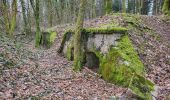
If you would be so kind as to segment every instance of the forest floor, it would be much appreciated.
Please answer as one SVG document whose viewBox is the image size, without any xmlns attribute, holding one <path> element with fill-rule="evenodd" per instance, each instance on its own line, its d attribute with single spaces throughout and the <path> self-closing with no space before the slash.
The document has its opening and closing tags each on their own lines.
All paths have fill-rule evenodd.
<svg viewBox="0 0 170 100">
<path fill-rule="evenodd" d="M 21 49 L 20 43 L 16 45 L 15 41 L 8 41 L 10 39 L 6 38 L 8 43 L 2 37 L 0 40 L 0 54 L 0 99 L 30 99 L 34 100 L 43 99 L 47 100 L 51 99 L 68 100 L 99 100 L 97 99 L 105 100 L 109 100 L 114 98 L 114 96 L 120 96 L 124 95 L 127 90 L 126 88 L 122 88 L 106 82 L 97 75 L 97 74 L 86 67 L 83 68 L 81 72 L 75 73 L 72 69 L 72 62 L 57 53 L 58 48 L 59 48 L 64 31 L 70 28 L 74 28 L 74 25 L 68 24 L 69 25 L 57 26 L 51 29 L 57 31 L 58 35 L 56 40 L 53 46 L 49 49 L 38 49 L 34 48 L 33 41 L 29 43 L 28 39 L 22 39 L 22 41 L 28 40 L 28 43 L 22 43 L 24 48 L 25 49 Z M 137 26 L 129 31 L 130 37 L 133 43 L 135 48 L 138 52 L 141 59 L 146 67 L 147 71 L 147 78 L 153 81 L 158 87 L 158 94 L 155 100 L 163 100 L 170 96 L 170 22 L 165 21 L 164 17 L 148 16 L 141 16 L 137 17 L 142 21 L 139 23 L 131 22 L 125 18 L 119 15 L 108 15 L 110 16 L 105 16 L 91 20 L 85 22 L 85 27 L 99 27 L 106 24 L 112 24 L 126 27 L 130 23 Z M 19 66 L 11 68 L 9 63 L 4 63 L 10 67 L 6 68 L 2 62 L 2 60 L 7 62 L 11 61 Z M 130 18 L 134 15 L 126 17 Z M 3 59 L 6 58 L 6 60 Z"/>
</svg>

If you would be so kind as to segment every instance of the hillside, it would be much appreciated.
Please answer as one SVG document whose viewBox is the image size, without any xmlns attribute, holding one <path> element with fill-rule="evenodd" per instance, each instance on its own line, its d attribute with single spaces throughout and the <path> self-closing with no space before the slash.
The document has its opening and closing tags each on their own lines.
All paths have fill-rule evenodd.
<svg viewBox="0 0 170 100">
<path fill-rule="evenodd" d="M 99 75 L 86 67 L 84 67 L 82 71 L 78 73 L 72 72 L 72 62 L 57 53 L 58 48 L 59 48 L 64 31 L 69 29 L 73 29 L 75 25 L 73 24 L 67 24 L 50 28 L 50 30 L 57 31 L 58 35 L 54 44 L 50 49 L 38 49 L 34 48 L 33 42 L 29 42 L 27 38 L 23 38 L 29 43 L 22 43 L 18 49 L 18 45 L 12 43 L 17 43 L 21 42 L 21 38 L 13 41 L 8 41 L 8 38 L 1 38 L 0 42 L 0 56 L 3 60 L 0 59 L 0 66 L 2 66 L 0 73 L 0 82 L 3 84 L 0 84 L 0 99 L 51 99 L 53 98 L 69 100 L 72 99 L 80 100 L 89 99 L 97 99 L 108 100 L 116 96 L 124 98 L 124 96 L 131 98 L 131 93 L 127 92 L 127 89 L 108 83 L 101 79 Z M 116 14 L 111 15 L 107 15 L 102 17 L 87 21 L 85 21 L 84 27 L 96 28 L 97 27 L 99 28 L 105 26 L 110 27 L 121 26 L 126 27 L 129 29 L 128 33 L 139 56 L 146 68 L 147 78 L 154 82 L 156 85 L 156 93 L 153 95 L 156 96 L 156 100 L 161 100 L 170 98 L 170 47 L 170 24 L 169 19 L 163 16 L 147 16 Z M 21 61 L 24 63 L 18 65 L 17 67 L 12 67 L 4 68 L 3 61 L 5 60 L 12 62 L 9 66 L 11 66 L 11 64 L 15 64 Z M 23 53 L 18 56 L 16 52 Z M 27 58 L 21 58 L 26 56 L 23 54 L 26 54 Z M 15 49 L 9 49 L 9 47 L 13 48 Z M 29 52 L 29 56 L 27 56 Z M 6 59 L 10 57 L 10 59 Z"/>
</svg>

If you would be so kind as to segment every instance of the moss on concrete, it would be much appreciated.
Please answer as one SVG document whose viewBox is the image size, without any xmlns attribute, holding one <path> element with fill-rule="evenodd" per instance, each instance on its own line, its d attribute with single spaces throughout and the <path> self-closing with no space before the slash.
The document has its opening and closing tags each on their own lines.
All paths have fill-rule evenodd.
<svg viewBox="0 0 170 100">
<path fill-rule="evenodd" d="M 68 60 L 72 61 L 73 59 L 73 47 L 74 49 L 72 42 L 69 47 L 68 46 L 66 56 Z"/>
<path fill-rule="evenodd" d="M 50 32 L 49 38 L 49 42 L 52 42 L 53 43 L 56 38 L 57 34 L 56 32 Z"/>
<path fill-rule="evenodd" d="M 100 64 L 99 65 L 99 74 L 107 81 L 115 84 L 121 86 L 129 88 L 133 91 L 132 92 L 139 96 L 140 98 L 150 100 L 151 98 L 150 92 L 154 89 L 153 88 L 154 84 L 150 81 L 146 79 L 145 78 L 145 70 L 144 66 L 139 57 L 132 44 L 130 39 L 129 38 L 128 34 L 126 34 L 127 30 L 126 28 L 121 28 L 117 27 L 119 28 L 93 28 L 83 29 L 82 31 L 83 33 L 81 43 L 82 41 L 82 48 L 80 49 L 84 50 L 81 55 L 83 56 L 79 57 L 79 60 L 80 58 L 82 62 L 79 63 L 79 66 L 83 66 L 81 65 L 86 63 L 84 63 L 85 57 L 85 50 L 83 47 L 85 42 L 89 35 L 94 34 L 109 34 L 120 33 L 124 33 L 124 34 L 118 41 L 117 39 L 118 44 L 115 46 L 110 48 L 109 52 L 105 55 L 101 54 L 101 52 L 96 50 L 94 47 L 92 51 L 89 52 L 94 52 L 99 59 Z M 74 32 L 72 30 L 70 33 L 70 31 L 62 38 L 64 38 L 63 41 L 67 41 L 70 39 L 71 35 L 67 35 L 70 34 L 74 34 Z M 69 47 L 67 51 L 67 58 L 70 59 L 72 54 L 71 51 L 71 47 Z M 64 42 L 63 43 L 64 46 Z"/>
<path fill-rule="evenodd" d="M 41 45 L 47 48 L 50 48 L 54 42 L 57 36 L 57 33 L 53 31 L 48 31 L 50 32 L 42 32 L 42 34 L 40 44 Z"/>
<path fill-rule="evenodd" d="M 64 47 L 65 42 L 69 40 L 70 38 L 74 33 L 74 31 L 70 30 L 66 30 L 68 31 L 65 31 L 64 35 L 63 35 L 60 47 L 57 52 L 60 53 L 62 53 L 62 51 Z"/>
<path fill-rule="evenodd" d="M 135 51 L 133 46 L 128 36 L 129 35 L 126 35 L 122 37 L 120 41 L 119 39 L 119 42 L 117 48 L 113 48 L 116 49 L 117 49 L 117 50 L 120 55 L 125 61 L 129 62 L 129 65 L 127 64 L 129 67 L 137 73 L 143 75 L 144 73 L 144 68 L 143 64 L 140 59 L 136 51 Z"/>
<path fill-rule="evenodd" d="M 99 72 L 103 78 L 104 79 L 107 81 L 121 86 L 130 88 L 132 91 L 133 92 L 141 98 L 144 99 L 150 100 L 151 98 L 150 92 L 154 89 L 153 88 L 154 84 L 150 81 L 146 79 L 145 78 L 144 66 L 139 58 L 137 53 L 134 49 L 132 44 L 128 36 L 129 35 L 125 35 L 117 42 L 119 42 L 117 46 L 116 47 L 112 47 L 107 55 L 103 55 L 98 51 L 94 50 L 95 54 L 99 57 L 100 63 Z"/>
<path fill-rule="evenodd" d="M 86 33 L 100 34 L 107 34 L 120 33 L 118 34 L 122 33 L 126 33 L 128 29 L 120 27 L 109 27 L 111 28 L 108 27 L 106 28 L 88 28 L 84 30 Z"/>
<path fill-rule="evenodd" d="M 54 42 L 57 36 L 57 33 L 53 31 L 51 33 L 50 31 L 47 37 L 47 46 L 50 47 L 51 47 L 51 46 Z"/>
<path fill-rule="evenodd" d="M 123 34 L 127 32 L 128 29 L 121 27 L 111 27 L 107 28 L 109 27 L 105 28 L 106 27 L 102 28 L 90 28 L 82 29 L 82 34 L 83 32 L 82 37 L 84 40 L 80 41 L 82 42 L 86 42 L 86 38 L 87 39 L 89 35 L 94 34 L 107 34 L 122 33 Z M 64 33 L 60 47 L 58 50 L 58 53 L 62 53 L 62 52 L 65 42 L 69 40 L 71 36 L 73 36 L 75 32 L 73 31 L 75 30 L 68 30 Z"/>
</svg>

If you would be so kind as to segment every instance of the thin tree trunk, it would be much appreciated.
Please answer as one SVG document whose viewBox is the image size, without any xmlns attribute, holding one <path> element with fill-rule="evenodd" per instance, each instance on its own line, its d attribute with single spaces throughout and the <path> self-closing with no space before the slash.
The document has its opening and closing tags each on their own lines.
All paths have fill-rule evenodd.
<svg viewBox="0 0 170 100">
<path fill-rule="evenodd" d="M 122 12 L 125 13 L 126 13 L 126 0 L 123 0 L 122 4 L 123 2 L 122 7 Z"/>
<path fill-rule="evenodd" d="M 112 0 L 105 0 L 105 8 L 106 14 L 110 14 L 108 13 L 112 12 Z"/>
<path fill-rule="evenodd" d="M 164 14 L 169 14 L 170 16 L 170 0 L 165 0 L 163 6 L 162 10 Z"/>
<path fill-rule="evenodd" d="M 27 25 L 28 23 L 28 28 L 30 31 L 31 34 L 31 23 L 32 23 L 31 19 L 31 15 L 30 4 L 29 0 L 27 0 L 27 23 L 28 21 Z"/>
<path fill-rule="evenodd" d="M 48 8 L 48 15 L 49 13 L 48 17 L 49 25 L 51 28 L 53 24 L 53 19 L 52 6 L 52 0 L 48 0 L 47 8 L 48 6 L 47 10 Z"/>
<path fill-rule="evenodd" d="M 95 2 L 97 1 L 93 0 L 92 1 L 92 18 L 95 18 L 96 16 L 96 7 Z"/>
<path fill-rule="evenodd" d="M 4 13 L 3 8 L 3 2 L 4 1 L 0 0 L 0 16 L 4 16 L 3 15 L 3 11 Z M 2 17 L 0 17 L 0 18 L 1 18 Z"/>
<path fill-rule="evenodd" d="M 5 30 L 7 34 L 9 34 L 10 28 L 9 15 L 8 9 L 9 11 L 8 7 L 8 3 L 7 5 L 8 1 L 7 0 L 3 0 L 3 5 L 4 17 L 3 15 L 5 24 Z"/>
<path fill-rule="evenodd" d="M 12 5 L 12 16 L 11 24 L 10 27 L 11 25 L 10 29 L 9 34 L 11 36 L 13 36 L 13 32 L 14 32 L 16 26 L 16 22 L 17 12 L 17 0 L 13 0 Z"/>
<path fill-rule="evenodd" d="M 140 0 L 140 14 L 143 14 L 143 0 Z"/>
<path fill-rule="evenodd" d="M 60 15 L 58 4 L 58 1 L 56 0 L 55 1 L 55 14 L 57 18 L 56 22 L 60 24 L 60 18 L 61 20 Z"/>
<path fill-rule="evenodd" d="M 39 14 L 39 8 L 40 4 L 39 6 L 39 0 L 36 0 L 35 5 L 34 4 L 33 0 L 30 0 L 31 5 L 33 9 L 36 22 L 36 35 L 35 46 L 38 47 L 39 47 L 41 39 L 40 25 L 39 27 L 40 24 L 38 23 L 40 22 L 39 19 L 40 21 Z"/>
<path fill-rule="evenodd" d="M 79 71 L 83 65 L 82 66 L 83 60 L 82 56 L 83 58 L 83 53 L 81 49 L 81 33 L 83 26 L 84 21 L 85 9 L 85 4 L 86 0 L 80 0 L 80 5 L 78 17 L 77 22 L 76 31 L 74 37 L 74 69 L 75 71 Z"/>
<path fill-rule="evenodd" d="M 25 1 L 24 0 L 20 0 L 22 8 L 22 12 L 24 23 L 24 30 L 26 34 L 30 33 L 30 28 L 29 30 L 28 22 L 27 18 L 26 13 Z"/>
<path fill-rule="evenodd" d="M 40 30 L 40 26 L 39 21 L 40 23 L 39 18 L 40 20 L 39 15 L 39 0 L 36 0 L 36 13 L 35 11 L 36 15 L 35 18 L 36 16 L 36 47 L 39 47 L 41 35 Z"/>
</svg>

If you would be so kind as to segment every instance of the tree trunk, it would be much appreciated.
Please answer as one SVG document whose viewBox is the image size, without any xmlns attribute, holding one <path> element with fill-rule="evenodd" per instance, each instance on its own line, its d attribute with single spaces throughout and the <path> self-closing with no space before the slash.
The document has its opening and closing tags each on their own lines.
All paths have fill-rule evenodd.
<svg viewBox="0 0 170 100">
<path fill-rule="evenodd" d="M 27 10 L 26 8 L 27 14 L 26 13 L 27 17 L 27 20 L 28 28 L 30 31 L 31 34 L 31 22 L 32 24 L 31 17 L 31 12 L 30 7 L 31 9 L 29 0 L 27 0 L 27 4 L 26 2 L 27 6 Z"/>
<path fill-rule="evenodd" d="M 39 23 L 40 22 L 39 19 L 40 19 L 39 16 L 39 0 L 36 0 L 35 4 L 34 6 L 34 1 L 32 0 L 30 0 L 31 5 L 33 9 L 36 22 L 36 35 L 35 46 L 38 47 L 39 47 L 41 39 L 41 35 Z"/>
<path fill-rule="evenodd" d="M 169 14 L 170 16 L 170 0 L 165 0 L 163 6 L 162 10 L 164 14 Z"/>
<path fill-rule="evenodd" d="M 24 0 L 20 0 L 22 8 L 22 12 L 24 23 L 24 30 L 26 34 L 30 33 L 30 28 L 29 30 L 28 22 L 27 18 L 26 13 L 25 1 Z"/>
<path fill-rule="evenodd" d="M 97 1 L 93 0 L 92 1 L 92 18 L 95 18 L 96 16 L 96 6 L 95 2 Z"/>
<path fill-rule="evenodd" d="M 5 16 L 3 16 L 5 24 L 5 31 L 8 35 L 9 34 L 10 28 L 9 16 L 8 7 L 8 1 L 7 0 L 3 0 L 3 8 L 4 14 L 3 15 Z"/>
<path fill-rule="evenodd" d="M 112 0 L 105 0 L 105 8 L 106 14 L 110 14 L 108 13 L 112 12 Z"/>
<path fill-rule="evenodd" d="M 122 5 L 122 13 L 126 13 L 126 0 L 123 0 Z"/>
<path fill-rule="evenodd" d="M 3 2 L 4 1 L 0 0 L 0 16 L 4 16 L 3 15 L 3 11 L 4 13 L 3 8 Z M 0 17 L 0 18 L 1 18 L 2 17 Z"/>
<path fill-rule="evenodd" d="M 53 21 L 53 15 L 52 4 L 52 0 L 48 0 L 47 3 L 47 8 L 48 6 L 47 10 L 48 8 L 48 13 L 49 15 L 48 16 L 49 26 L 52 27 Z"/>
<path fill-rule="evenodd" d="M 81 57 L 83 57 L 83 53 L 81 49 L 81 31 L 83 27 L 84 18 L 85 10 L 85 6 L 86 0 L 80 0 L 80 5 L 79 12 L 77 20 L 76 31 L 74 37 L 74 69 L 75 71 L 79 71 L 83 65 L 82 62 L 83 62 L 83 58 Z"/>
<path fill-rule="evenodd" d="M 36 20 L 36 47 L 39 47 L 40 43 L 41 36 L 40 29 L 39 21 L 40 23 L 39 18 L 40 20 L 39 15 L 39 0 L 36 0 L 36 10 L 35 14 Z"/>
<path fill-rule="evenodd" d="M 13 0 L 12 5 L 12 17 L 10 25 L 11 23 L 10 27 L 11 25 L 10 29 L 9 34 L 11 36 L 13 36 L 13 32 L 14 32 L 16 26 L 16 22 L 17 12 L 17 0 Z"/>
<path fill-rule="evenodd" d="M 142 14 L 143 4 L 143 2 L 144 1 L 140 0 L 140 14 Z"/>
</svg>

